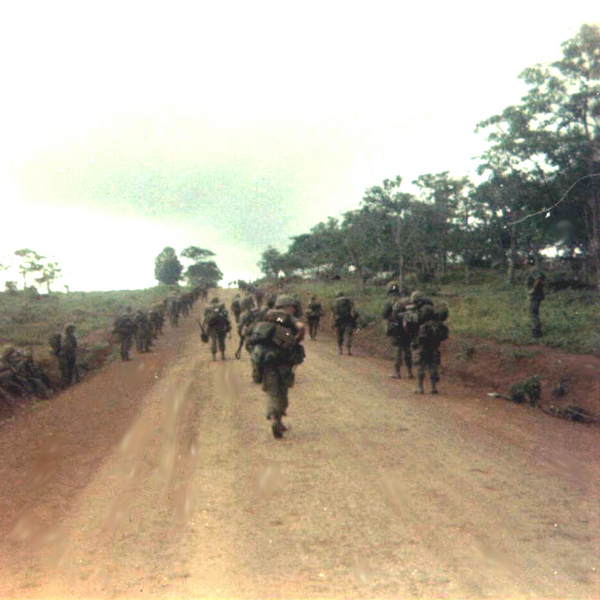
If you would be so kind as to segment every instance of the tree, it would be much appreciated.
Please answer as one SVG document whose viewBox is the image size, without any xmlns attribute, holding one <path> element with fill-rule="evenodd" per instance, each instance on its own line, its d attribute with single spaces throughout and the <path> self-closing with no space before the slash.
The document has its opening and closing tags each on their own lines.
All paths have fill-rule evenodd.
<svg viewBox="0 0 600 600">
<path fill-rule="evenodd" d="M 263 273 L 268 277 L 277 278 L 283 266 L 284 259 L 282 254 L 278 250 L 271 246 L 269 246 L 262 254 L 258 265 Z"/>
<path fill-rule="evenodd" d="M 183 269 L 182 265 L 177 257 L 175 250 L 171 247 L 165 247 L 155 259 L 155 278 L 161 283 L 168 285 L 176 285 L 180 281 Z"/>
<path fill-rule="evenodd" d="M 48 293 L 51 293 L 50 286 L 53 282 L 62 277 L 61 272 L 61 268 L 58 267 L 58 263 L 54 261 L 49 261 L 42 264 L 42 273 L 41 277 L 35 279 L 35 282 L 39 285 L 46 285 Z"/>
<path fill-rule="evenodd" d="M 214 261 L 202 261 L 189 266 L 186 271 L 185 275 L 188 281 L 191 286 L 201 286 L 211 288 L 216 287 L 221 279 L 223 278 L 223 274 Z"/>
<path fill-rule="evenodd" d="M 45 257 L 30 249 L 24 248 L 14 252 L 15 255 L 21 258 L 21 262 L 19 266 L 19 272 L 23 278 L 23 289 L 27 289 L 27 275 L 41 271 L 44 268 L 41 262 Z"/>
<path fill-rule="evenodd" d="M 181 252 L 181 256 L 191 260 L 195 263 L 202 262 L 209 257 L 215 256 L 215 253 L 207 249 L 200 248 L 196 246 L 189 246 Z"/>
<path fill-rule="evenodd" d="M 377 213 L 385 219 L 381 223 L 382 228 L 378 235 L 382 244 L 387 244 L 388 248 L 387 254 L 395 256 L 399 282 L 403 286 L 405 269 L 410 259 L 410 255 L 414 245 L 413 238 L 417 231 L 411 226 L 409 216 L 411 205 L 414 200 L 413 195 L 399 191 L 402 181 L 401 175 L 392 180 L 385 179 L 382 186 L 375 186 L 367 189 L 361 204 Z"/>
<path fill-rule="evenodd" d="M 477 130 L 487 129 L 490 147 L 482 156 L 481 172 L 489 171 L 493 177 L 526 173 L 527 181 L 545 185 L 546 197 L 539 212 L 551 218 L 544 226 L 567 220 L 580 227 L 579 238 L 588 237 L 587 249 L 595 264 L 597 275 L 600 281 L 600 30 L 597 26 L 583 25 L 577 35 L 562 44 L 563 58 L 548 66 L 536 65 L 523 71 L 519 77 L 530 87 L 519 105 L 507 107 L 500 115 L 496 115 L 478 124 Z M 570 190 L 568 199 L 561 203 L 562 192 Z M 545 219 L 537 217 L 538 226 Z M 547 210 L 554 205 L 558 206 L 551 211 Z"/>
<path fill-rule="evenodd" d="M 182 251 L 181 256 L 194 262 L 185 270 L 185 277 L 187 278 L 189 285 L 194 286 L 216 287 L 218 283 L 224 276 L 214 261 L 207 261 L 206 259 L 215 255 L 215 253 L 207 249 L 201 248 L 197 246 L 190 246 Z"/>
</svg>

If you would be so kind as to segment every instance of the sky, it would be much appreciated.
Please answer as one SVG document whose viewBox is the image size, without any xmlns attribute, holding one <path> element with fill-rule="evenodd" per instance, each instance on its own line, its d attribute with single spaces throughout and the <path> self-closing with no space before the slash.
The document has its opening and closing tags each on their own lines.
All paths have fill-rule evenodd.
<svg viewBox="0 0 600 600">
<path fill-rule="evenodd" d="M 486 137 L 473 131 L 478 122 L 519 101 L 525 90 L 517 75 L 526 67 L 559 59 L 561 43 L 575 35 L 583 23 L 600 22 L 600 9 L 597 0 L 565 3 L 508 0 L 496 6 L 479 2 L 289 2 L 245 1 L 145 3 L 80 1 L 76 2 L 14 2 L 2 7 L 0 131 L 0 203 L 4 226 L 0 241 L 0 263 L 8 264 L 14 251 L 25 246 L 60 263 L 64 277 L 53 285 L 82 291 L 144 288 L 154 286 L 154 259 L 166 245 L 180 252 L 191 244 L 212 250 L 225 277 L 222 283 L 261 276 L 257 263 L 269 244 L 284 252 L 292 238 L 327 218 L 358 207 L 366 189 L 401 174 L 406 192 L 420 174 L 448 171 L 456 176 L 473 174 Z M 0 287 L 7 278 L 22 283 L 16 266 L 0 274 Z"/>
</svg>

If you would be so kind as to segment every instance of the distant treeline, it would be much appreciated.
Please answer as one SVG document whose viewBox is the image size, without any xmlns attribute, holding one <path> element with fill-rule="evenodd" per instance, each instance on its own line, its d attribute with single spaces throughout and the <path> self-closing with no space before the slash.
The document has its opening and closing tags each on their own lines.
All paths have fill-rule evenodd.
<svg viewBox="0 0 600 600">
<path fill-rule="evenodd" d="M 537 259 L 545 248 L 556 248 L 560 256 L 600 276 L 600 28 L 584 24 L 576 36 L 562 44 L 562 58 L 549 65 L 535 65 L 519 75 L 529 88 L 519 103 L 477 124 L 476 131 L 486 132 L 489 147 L 480 157 L 478 173 L 483 179 L 477 185 L 466 177 L 453 177 L 448 172 L 422 175 L 412 182 L 418 190 L 415 194 L 401 191 L 402 177 L 398 176 L 366 190 L 359 208 L 317 224 L 307 233 L 294 237 L 285 254 L 270 246 L 263 253 L 259 266 L 267 276 L 305 272 L 334 276 L 349 268 L 364 278 L 381 271 L 393 271 L 402 280 L 405 272 L 410 271 L 423 281 L 433 278 L 450 263 L 464 265 L 466 278 L 473 266 L 504 266 L 511 281 L 514 265 Z"/>
</svg>

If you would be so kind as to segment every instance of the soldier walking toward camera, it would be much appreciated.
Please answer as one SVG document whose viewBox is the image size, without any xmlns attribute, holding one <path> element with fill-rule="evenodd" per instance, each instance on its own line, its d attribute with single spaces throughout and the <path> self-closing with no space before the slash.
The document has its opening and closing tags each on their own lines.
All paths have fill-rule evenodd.
<svg viewBox="0 0 600 600">
<path fill-rule="evenodd" d="M 346 346 L 348 355 L 352 354 L 351 350 L 352 344 L 353 334 L 356 328 L 359 314 L 351 299 L 348 298 L 345 293 L 340 291 L 336 294 L 336 299 L 332 307 L 332 327 L 336 329 L 337 333 L 337 342 L 339 355 L 343 355 L 343 350 L 344 340 L 346 340 Z"/>
<path fill-rule="evenodd" d="M 386 333 L 392 340 L 395 348 L 394 373 L 391 377 L 401 379 L 401 369 L 403 362 L 406 364 L 409 379 L 413 379 L 412 366 L 411 337 L 404 328 L 403 321 L 403 317 L 407 307 L 411 302 L 409 297 L 402 297 L 400 288 L 397 283 L 393 282 L 387 285 L 387 293 L 388 299 L 384 305 L 382 314 L 383 318 L 387 320 Z"/>
<path fill-rule="evenodd" d="M 268 311 L 262 320 L 254 325 L 251 336 L 252 362 L 261 367 L 263 390 L 267 395 L 267 403 L 266 418 L 272 422 L 271 429 L 275 439 L 281 439 L 287 428 L 281 419 L 286 415 L 289 402 L 288 391 L 293 385 L 295 376 L 294 371 L 295 367 L 304 361 L 304 349 L 300 344 L 305 334 L 305 325 L 293 316 L 296 302 L 291 295 L 282 295 L 277 298 L 274 309 Z"/>
<path fill-rule="evenodd" d="M 443 321 L 447 318 L 448 312 L 446 307 L 434 311 L 433 303 L 421 292 L 416 291 L 411 294 L 411 304 L 408 305 L 404 314 L 404 324 L 406 331 L 412 336 L 412 348 L 414 363 L 417 367 L 418 386 L 413 393 L 424 394 L 424 381 L 427 370 L 429 374 L 431 387 L 431 394 L 438 394 L 437 385 L 440 378 L 441 353 L 440 346 L 442 342 L 448 338 L 448 328 Z"/>
<path fill-rule="evenodd" d="M 77 359 L 77 341 L 75 337 L 75 326 L 71 324 L 66 327 L 64 337 L 61 343 L 61 347 L 59 357 L 59 366 L 61 377 L 61 384 L 64 389 L 74 382 L 79 382 L 79 374 L 76 361 Z"/>
<path fill-rule="evenodd" d="M 215 297 L 211 301 L 211 306 L 206 308 L 204 318 L 204 325 L 211 342 L 211 352 L 213 357 L 213 361 L 216 361 L 217 347 L 221 353 L 222 360 L 226 360 L 225 353 L 225 339 L 228 333 L 231 329 L 228 312 L 223 304 L 219 304 L 219 299 Z"/>
<path fill-rule="evenodd" d="M 316 296 L 312 296 L 308 305 L 306 313 L 307 318 L 309 327 L 309 335 L 311 340 L 316 340 L 318 330 L 321 317 L 325 314 L 324 313 L 321 303 L 317 300 Z"/>
<path fill-rule="evenodd" d="M 136 331 L 136 325 L 134 321 L 134 316 L 131 311 L 131 307 L 127 307 L 126 313 L 115 320 L 113 330 L 113 334 L 116 335 L 120 344 L 120 352 L 122 361 L 130 360 L 129 354 L 133 343 L 133 339 Z"/>
<path fill-rule="evenodd" d="M 539 338 L 543 336 L 542 327 L 539 313 L 541 304 L 545 297 L 544 291 L 545 277 L 544 272 L 538 269 L 534 269 L 529 275 L 527 279 L 527 292 L 529 296 L 529 309 L 531 320 L 531 335 L 535 338 Z"/>
</svg>

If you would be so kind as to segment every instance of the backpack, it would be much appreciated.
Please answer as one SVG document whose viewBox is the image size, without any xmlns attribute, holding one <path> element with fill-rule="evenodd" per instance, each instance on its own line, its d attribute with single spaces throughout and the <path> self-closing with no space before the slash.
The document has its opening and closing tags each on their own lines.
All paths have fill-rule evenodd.
<svg viewBox="0 0 600 600">
<path fill-rule="evenodd" d="M 57 357 L 60 355 L 61 348 L 62 342 L 62 337 L 60 333 L 52 335 L 49 339 L 49 344 L 53 354 Z"/>
<path fill-rule="evenodd" d="M 420 341 L 427 343 L 440 343 L 446 340 L 449 334 L 449 329 L 444 323 L 437 321 L 428 321 L 420 325 L 418 335 Z"/>
<path fill-rule="evenodd" d="M 352 317 L 353 303 L 350 299 L 345 297 L 341 297 L 336 300 L 334 308 L 334 311 L 337 317 L 342 318 L 347 318 Z"/>
<path fill-rule="evenodd" d="M 207 309 L 205 315 L 206 323 L 209 327 L 212 326 L 225 325 L 228 319 L 221 306 L 217 307 L 216 306 Z"/>
<path fill-rule="evenodd" d="M 386 335 L 392 337 L 400 337 L 404 332 L 402 325 L 402 323 L 395 320 L 387 321 L 386 328 Z"/>
</svg>

